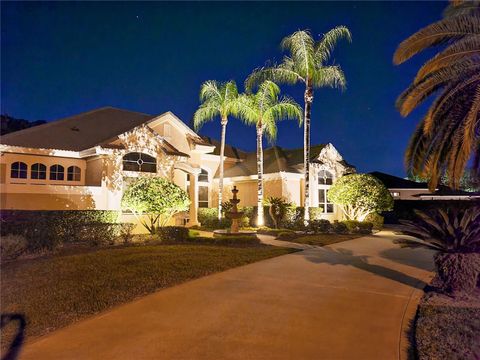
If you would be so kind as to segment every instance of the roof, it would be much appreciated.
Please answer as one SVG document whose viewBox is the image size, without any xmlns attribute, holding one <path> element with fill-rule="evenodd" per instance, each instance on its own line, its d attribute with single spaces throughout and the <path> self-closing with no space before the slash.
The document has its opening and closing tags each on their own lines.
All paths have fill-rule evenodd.
<svg viewBox="0 0 480 360">
<path fill-rule="evenodd" d="M 392 189 L 428 189 L 428 184 L 423 182 L 417 182 L 402 178 L 388 174 L 380 172 L 371 172 L 370 174 L 374 176 L 382 182 L 387 188 Z"/>
<path fill-rule="evenodd" d="M 227 157 L 237 159 L 245 159 L 247 156 L 247 152 L 244 151 L 230 145 L 226 144 L 225 145 L 224 156 Z M 215 149 L 212 154 L 215 155 L 220 155 L 220 149 L 221 145 L 220 141 L 217 140 L 210 137 L 205 136 L 201 136 L 202 140 L 203 140 L 205 145 L 208 145 L 215 146 Z"/>
<path fill-rule="evenodd" d="M 79 151 L 91 148 L 98 145 L 138 126 L 143 124 L 157 116 L 110 107 L 103 107 L 59 120 L 11 133 L 1 137 L 0 144 L 33 148 L 56 149 L 74 151 Z"/>
<path fill-rule="evenodd" d="M 281 172 L 301 173 L 303 168 L 298 166 L 303 164 L 303 148 L 293 149 L 284 149 L 279 146 L 273 146 L 263 151 L 264 163 L 264 174 Z M 245 156 L 244 160 L 238 163 L 234 166 L 225 170 L 224 175 L 225 177 L 248 176 L 257 174 L 257 167 L 256 152 L 247 152 Z M 316 161 L 321 151 L 327 144 L 320 144 L 311 147 L 311 156 L 310 158 L 312 162 Z"/>
</svg>

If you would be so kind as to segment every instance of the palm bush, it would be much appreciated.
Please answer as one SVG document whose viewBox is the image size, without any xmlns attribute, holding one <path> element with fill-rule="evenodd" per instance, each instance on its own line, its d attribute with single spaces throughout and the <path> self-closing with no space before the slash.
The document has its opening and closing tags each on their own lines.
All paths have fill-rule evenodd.
<svg viewBox="0 0 480 360">
<path fill-rule="evenodd" d="M 437 278 L 446 292 L 471 292 L 476 286 L 480 272 L 480 206 L 473 206 L 468 208 L 462 207 L 450 207 L 446 209 L 432 209 L 425 211 L 416 211 L 416 218 L 412 221 L 401 221 L 407 228 L 406 233 L 422 240 L 421 244 L 438 251 L 435 257 L 435 263 L 437 270 Z"/>
<path fill-rule="evenodd" d="M 288 211 L 292 204 L 282 198 L 276 197 L 269 197 L 266 202 L 267 205 L 269 205 L 269 212 L 272 219 L 273 219 L 275 228 L 278 229 L 282 223 L 285 219 Z"/>
<path fill-rule="evenodd" d="M 480 1 L 452 1 L 443 19 L 420 30 L 401 43 L 394 55 L 394 64 L 401 64 L 416 54 L 429 48 L 441 45 L 442 49 L 421 67 L 412 83 L 400 96 L 397 101 L 397 106 L 402 116 L 406 116 L 431 96 L 435 96 L 434 101 L 412 136 L 405 157 L 406 166 L 411 173 L 428 177 L 430 188 L 435 189 L 443 173 L 447 172 L 450 185 L 457 188 L 470 158 L 474 157 L 474 170 L 480 170 L 480 36 Z"/>
</svg>

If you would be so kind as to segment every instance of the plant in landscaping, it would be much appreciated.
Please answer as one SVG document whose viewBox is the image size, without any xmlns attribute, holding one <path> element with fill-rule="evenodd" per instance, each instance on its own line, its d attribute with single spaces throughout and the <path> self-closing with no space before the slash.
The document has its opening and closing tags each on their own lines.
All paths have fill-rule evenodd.
<svg viewBox="0 0 480 360">
<path fill-rule="evenodd" d="M 314 220 L 320 220 L 323 213 L 323 207 L 309 207 L 309 219 Z"/>
<path fill-rule="evenodd" d="M 369 214 L 390 210 L 393 206 L 393 199 L 387 188 L 383 184 L 380 180 L 373 176 L 368 174 L 350 174 L 337 179 L 328 192 L 328 199 L 340 207 L 349 220 L 364 221 Z"/>
<path fill-rule="evenodd" d="M 435 262 L 438 278 L 447 292 L 463 291 L 468 292 L 472 291 L 476 286 L 480 272 L 480 206 L 473 206 L 465 208 L 451 206 L 447 209 L 432 209 L 424 211 L 416 211 L 416 220 L 401 222 L 408 227 L 405 233 L 421 239 L 423 245 L 439 251 L 435 256 Z"/>
<path fill-rule="evenodd" d="M 282 40 L 282 49 L 289 51 L 289 56 L 285 56 L 282 63 L 276 66 L 258 69 L 251 74 L 246 81 L 246 86 L 249 90 L 266 80 L 270 80 L 280 83 L 292 84 L 303 83 L 305 87 L 304 98 L 305 103 L 304 116 L 304 177 L 305 181 L 304 204 L 309 204 L 309 194 L 310 132 L 311 110 L 314 92 L 314 88 L 328 87 L 344 89 L 346 83 L 343 71 L 338 65 L 327 65 L 336 44 L 340 39 L 344 38 L 351 41 L 350 31 L 345 26 L 338 26 L 324 34 L 320 40 L 315 41 L 310 32 L 305 30 L 297 31 Z M 309 212 L 308 210 L 304 212 L 304 221 L 308 220 Z"/>
<path fill-rule="evenodd" d="M 428 177 L 430 190 L 434 190 L 443 174 L 448 173 L 449 184 L 453 187 L 459 187 L 461 178 L 470 158 L 474 157 L 473 166 L 475 171 L 480 171 L 480 62 L 478 61 L 480 53 L 480 1 L 452 1 L 443 19 L 427 26 L 414 34 L 400 44 L 394 55 L 394 64 L 401 64 L 420 52 L 441 45 L 440 51 L 421 67 L 412 83 L 399 97 L 396 104 L 402 116 L 407 116 L 427 99 L 434 96 L 435 98 L 426 114 L 417 127 L 411 139 L 405 155 L 407 169 L 414 174 Z"/>
<path fill-rule="evenodd" d="M 176 185 L 166 179 L 157 177 L 139 177 L 131 182 L 125 191 L 122 198 L 122 208 L 131 211 L 140 223 L 153 235 L 158 225 L 165 226 L 174 214 L 189 210 L 190 201 L 186 192 Z M 141 215 L 147 215 L 148 222 L 143 219 Z"/>
<path fill-rule="evenodd" d="M 27 252 L 28 246 L 26 239 L 23 236 L 10 234 L 11 235 L 2 236 L 0 239 L 0 252 L 1 260 L 13 260 L 17 258 L 26 252 Z"/>
<path fill-rule="evenodd" d="M 332 228 L 331 224 L 328 220 L 324 219 L 320 219 L 318 220 L 309 220 L 308 227 L 307 225 L 307 230 L 316 233 L 329 233 Z"/>
<path fill-rule="evenodd" d="M 274 82 L 266 80 L 260 85 L 256 94 L 244 94 L 240 98 L 239 116 L 245 123 L 256 126 L 257 148 L 257 173 L 258 179 L 257 192 L 258 196 L 257 201 L 258 210 L 257 217 L 257 226 L 264 226 L 263 198 L 263 139 L 264 133 L 272 143 L 276 138 L 277 132 L 276 122 L 280 120 L 287 119 L 298 120 L 301 124 L 302 116 L 300 106 L 292 100 L 285 97 L 279 99 L 280 89 Z"/>
<path fill-rule="evenodd" d="M 344 222 L 340 222 L 337 220 L 335 220 L 332 224 L 332 231 L 337 234 L 344 234 L 348 233 L 348 229 Z"/>
<path fill-rule="evenodd" d="M 219 175 L 218 210 L 218 219 L 222 219 L 222 210 L 224 166 L 224 154 L 226 134 L 226 128 L 228 121 L 228 116 L 237 114 L 238 110 L 238 93 L 235 81 L 229 81 L 225 83 L 221 83 L 214 81 L 207 81 L 202 84 L 200 92 L 200 99 L 202 103 L 194 115 L 194 126 L 197 131 L 205 122 L 210 121 L 219 115 L 221 123 L 221 139 L 220 156 Z"/>
<path fill-rule="evenodd" d="M 269 197 L 266 201 L 266 203 L 269 207 L 269 213 L 274 222 L 274 228 L 278 229 L 285 217 L 289 208 L 291 207 L 291 203 L 287 202 L 285 199 L 277 197 Z"/>
<path fill-rule="evenodd" d="M 381 230 L 383 227 L 384 221 L 384 217 L 380 215 L 377 213 L 371 213 L 366 217 L 365 221 L 373 224 L 373 229 L 377 230 Z"/>
</svg>

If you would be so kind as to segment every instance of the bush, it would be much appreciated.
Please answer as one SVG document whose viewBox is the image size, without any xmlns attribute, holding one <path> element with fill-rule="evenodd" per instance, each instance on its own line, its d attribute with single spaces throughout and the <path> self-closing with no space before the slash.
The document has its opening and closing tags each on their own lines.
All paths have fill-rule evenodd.
<svg viewBox="0 0 480 360">
<path fill-rule="evenodd" d="M 287 212 L 284 227 L 290 229 L 302 230 L 305 228 L 304 223 L 304 207 L 291 207 Z"/>
<path fill-rule="evenodd" d="M 283 231 L 278 233 L 277 238 L 278 240 L 282 240 L 289 241 L 299 237 L 304 236 L 303 234 L 298 234 L 292 231 Z"/>
<path fill-rule="evenodd" d="M 344 234 L 348 233 L 348 229 L 346 225 L 342 222 L 340 222 L 337 220 L 335 220 L 332 225 L 332 231 L 337 234 Z"/>
<path fill-rule="evenodd" d="M 318 219 L 320 220 L 310 220 L 307 229 L 308 231 L 312 231 L 315 233 L 327 233 L 331 231 L 332 227 L 331 223 L 327 220 L 323 219 Z"/>
<path fill-rule="evenodd" d="M 197 237 L 191 238 L 187 241 L 197 244 L 216 245 L 248 246 L 257 245 L 261 244 L 259 240 L 256 236 L 219 236 L 217 237 Z"/>
<path fill-rule="evenodd" d="M 346 227 L 350 233 L 370 234 L 371 233 L 373 228 L 373 224 L 369 222 L 363 222 L 352 220 L 345 220 L 341 222 L 346 226 Z"/>
<path fill-rule="evenodd" d="M 89 223 L 77 227 L 77 241 L 96 247 L 97 246 L 108 246 L 115 245 L 119 237 L 125 244 L 125 238 L 132 238 L 131 230 L 133 229 L 133 224 L 127 223 Z"/>
<path fill-rule="evenodd" d="M 470 293 L 476 288 L 480 272 L 480 254 L 476 253 L 439 253 L 434 257 L 437 270 L 437 276 L 443 290 L 448 293 Z"/>
<path fill-rule="evenodd" d="M 123 241 L 124 244 L 130 244 L 133 238 L 133 229 L 135 228 L 135 224 L 129 223 L 123 223 L 120 229 L 120 237 Z"/>
<path fill-rule="evenodd" d="M 200 222 L 201 226 L 206 228 L 213 229 L 222 229 L 227 228 L 231 226 L 231 220 L 224 217 L 220 220 L 218 220 L 218 208 L 198 208 L 198 221 Z"/>
<path fill-rule="evenodd" d="M 165 227 L 160 227 L 157 229 L 157 233 L 160 239 L 160 240 L 164 241 L 173 242 L 183 242 L 189 239 L 189 229 L 184 227 L 176 226 L 163 226 Z"/>
<path fill-rule="evenodd" d="M 368 215 L 365 220 L 367 222 L 372 223 L 373 227 L 373 229 L 377 230 L 381 230 L 383 228 L 384 220 L 383 216 L 380 215 L 376 213 L 372 213 Z"/>
<path fill-rule="evenodd" d="M 0 237 L 0 253 L 2 261 L 7 260 L 13 260 L 17 258 L 23 254 L 27 251 L 28 245 L 26 240 L 23 236 L 19 235 L 8 235 Z"/>
<path fill-rule="evenodd" d="M 321 207 L 310 207 L 309 210 L 309 219 L 312 220 L 320 220 L 323 213 L 323 208 Z"/>
</svg>

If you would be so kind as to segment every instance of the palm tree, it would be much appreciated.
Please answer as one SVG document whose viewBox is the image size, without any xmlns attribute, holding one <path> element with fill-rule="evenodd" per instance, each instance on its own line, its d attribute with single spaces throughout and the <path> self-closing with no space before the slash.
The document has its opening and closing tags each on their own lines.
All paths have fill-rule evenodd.
<svg viewBox="0 0 480 360">
<path fill-rule="evenodd" d="M 223 83 L 209 80 L 202 84 L 200 92 L 200 98 L 201 104 L 194 115 L 194 125 L 196 132 L 206 122 L 212 120 L 218 116 L 221 124 L 221 138 L 219 179 L 218 202 L 218 219 L 220 220 L 222 216 L 223 176 L 224 178 L 224 155 L 226 132 L 226 128 L 228 121 L 228 117 L 232 115 L 235 116 L 238 112 L 238 92 L 236 84 L 233 80 Z"/>
<path fill-rule="evenodd" d="M 435 189 L 441 177 L 447 172 L 450 186 L 457 188 L 470 158 L 474 156 L 474 168 L 478 174 L 480 166 L 480 2 L 466 2 L 456 1 L 447 8 L 443 19 L 420 30 L 401 43 L 395 53 L 393 60 L 395 64 L 401 64 L 421 51 L 442 44 L 442 49 L 421 67 L 412 83 L 398 98 L 396 105 L 402 116 L 407 116 L 426 99 L 433 95 L 435 99 L 412 136 L 405 155 L 405 161 L 408 172 L 428 178 L 431 190 Z"/>
<path fill-rule="evenodd" d="M 257 154 L 258 195 L 257 204 L 258 208 L 257 217 L 257 226 L 264 226 L 263 201 L 263 146 L 262 142 L 264 133 L 271 143 L 276 139 L 277 131 L 276 121 L 287 119 L 297 119 L 301 125 L 302 117 L 301 107 L 292 100 L 286 97 L 279 98 L 280 88 L 275 83 L 267 80 L 260 84 L 257 93 L 253 94 L 245 94 L 240 96 L 239 117 L 247 124 L 256 126 Z"/>
<path fill-rule="evenodd" d="M 313 100 L 314 88 L 328 87 L 344 89 L 346 82 L 343 71 L 338 65 L 326 65 L 336 44 L 340 39 L 344 38 L 351 42 L 351 32 L 344 26 L 339 26 L 324 34 L 320 41 L 315 41 L 309 31 L 304 30 L 298 31 L 283 39 L 281 45 L 283 49 L 288 51 L 289 56 L 285 56 L 282 63 L 275 66 L 256 69 L 246 80 L 246 89 L 250 90 L 256 85 L 268 79 L 280 83 L 292 84 L 303 83 L 305 87 L 304 98 L 305 103 L 304 114 L 304 165 L 305 187 L 304 195 L 305 221 L 309 220 L 309 176 L 311 108 Z"/>
</svg>

